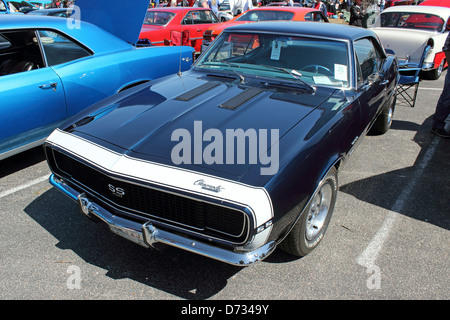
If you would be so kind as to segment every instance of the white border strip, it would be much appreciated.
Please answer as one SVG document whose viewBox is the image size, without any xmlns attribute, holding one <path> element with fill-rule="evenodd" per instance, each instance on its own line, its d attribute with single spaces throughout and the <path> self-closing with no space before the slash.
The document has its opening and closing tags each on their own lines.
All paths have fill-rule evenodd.
<svg viewBox="0 0 450 320">
<path fill-rule="evenodd" d="M 205 174 L 164 165 L 127 156 L 113 151 L 77 136 L 57 129 L 48 138 L 46 142 L 50 144 L 55 145 L 70 153 L 111 173 L 128 178 L 133 178 L 137 180 L 144 180 L 154 184 L 188 192 L 210 198 L 229 201 L 249 206 L 255 212 L 255 227 L 262 225 L 273 217 L 273 210 L 271 200 L 265 188 L 251 186 Z M 200 185 L 193 184 L 199 180 L 204 180 L 207 184 L 215 186 L 221 186 L 221 191 L 217 193 L 213 191 L 202 189 Z"/>
</svg>

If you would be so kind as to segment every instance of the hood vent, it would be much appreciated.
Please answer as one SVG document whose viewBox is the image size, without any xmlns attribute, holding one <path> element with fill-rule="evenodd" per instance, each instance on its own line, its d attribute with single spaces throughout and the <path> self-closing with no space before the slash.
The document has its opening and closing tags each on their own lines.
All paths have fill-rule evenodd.
<svg viewBox="0 0 450 320">
<path fill-rule="evenodd" d="M 179 96 L 175 98 L 175 100 L 184 101 L 188 101 L 199 95 L 204 93 L 215 87 L 219 85 L 221 83 L 215 82 L 209 82 L 182 94 Z"/>
<path fill-rule="evenodd" d="M 234 110 L 241 106 L 243 104 L 262 92 L 264 91 L 264 90 L 257 88 L 249 88 L 244 91 L 238 95 L 232 98 L 221 104 L 220 105 L 221 108 L 229 109 L 230 110 Z"/>
<path fill-rule="evenodd" d="M 76 122 L 68 127 L 64 128 L 63 131 L 68 132 L 70 132 L 77 127 L 82 126 L 90 122 L 96 118 L 93 116 L 87 116 Z"/>
</svg>

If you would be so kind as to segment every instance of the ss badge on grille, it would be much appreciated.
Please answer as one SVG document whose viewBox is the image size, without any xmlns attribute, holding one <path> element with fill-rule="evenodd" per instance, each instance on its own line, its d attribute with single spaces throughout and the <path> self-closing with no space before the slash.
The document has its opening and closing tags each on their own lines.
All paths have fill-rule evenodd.
<svg viewBox="0 0 450 320">
<path fill-rule="evenodd" d="M 125 190 L 123 188 L 115 187 L 114 185 L 110 184 L 108 184 L 108 187 L 112 194 L 118 197 L 123 197 L 125 194 Z"/>
</svg>

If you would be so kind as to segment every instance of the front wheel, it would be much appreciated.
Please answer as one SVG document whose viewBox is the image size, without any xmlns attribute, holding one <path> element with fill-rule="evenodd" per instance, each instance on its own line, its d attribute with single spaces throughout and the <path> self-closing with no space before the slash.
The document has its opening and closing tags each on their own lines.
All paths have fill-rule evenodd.
<svg viewBox="0 0 450 320">
<path fill-rule="evenodd" d="M 323 238 L 326 231 L 334 209 L 338 190 L 338 185 L 337 170 L 333 167 L 326 176 L 320 183 L 316 191 L 310 201 L 307 207 L 302 213 L 300 217 L 288 235 L 280 245 L 281 249 L 295 256 L 305 256 L 318 246 Z"/>
</svg>

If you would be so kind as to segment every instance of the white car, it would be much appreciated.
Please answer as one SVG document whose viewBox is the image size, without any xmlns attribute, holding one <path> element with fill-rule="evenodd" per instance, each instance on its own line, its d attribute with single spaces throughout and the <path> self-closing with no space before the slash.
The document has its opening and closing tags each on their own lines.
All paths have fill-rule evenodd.
<svg viewBox="0 0 450 320">
<path fill-rule="evenodd" d="M 396 6 L 385 9 L 377 18 L 372 28 L 378 35 L 385 49 L 390 49 L 394 51 L 398 59 L 401 66 L 412 66 L 418 63 L 427 44 L 431 45 L 423 64 L 422 73 L 427 79 L 438 79 L 447 64 L 444 53 L 442 49 L 450 28 L 450 8 L 445 7 L 427 6 Z"/>
<path fill-rule="evenodd" d="M 218 17 L 221 22 L 224 22 L 230 20 L 234 17 L 231 8 L 229 0 L 224 0 L 220 2 L 219 12 L 218 13 Z"/>
</svg>

